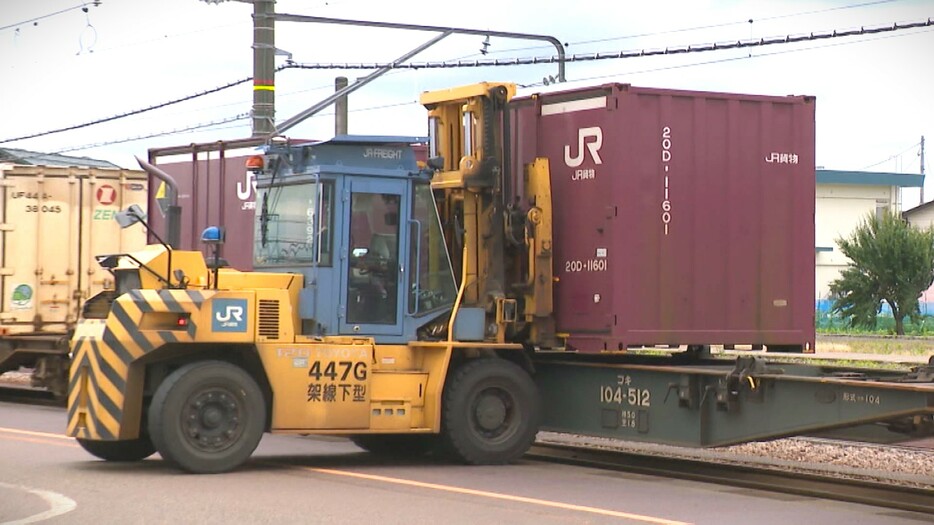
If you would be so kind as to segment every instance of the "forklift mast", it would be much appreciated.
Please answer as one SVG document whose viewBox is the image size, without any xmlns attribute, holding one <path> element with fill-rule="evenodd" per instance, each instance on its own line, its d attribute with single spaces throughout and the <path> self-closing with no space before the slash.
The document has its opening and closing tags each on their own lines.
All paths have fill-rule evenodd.
<svg viewBox="0 0 934 525">
<path fill-rule="evenodd" d="M 455 271 L 460 267 L 458 310 L 453 317 L 483 316 L 484 322 L 483 340 L 489 342 L 518 342 L 535 346 L 557 347 L 552 314 L 552 245 L 550 176 L 547 159 L 539 158 L 524 168 L 522 188 L 517 188 L 509 156 L 509 102 L 516 92 L 515 83 L 479 83 L 471 85 L 423 93 L 420 101 L 429 111 L 429 166 L 436 170 L 431 180 Z"/>
</svg>

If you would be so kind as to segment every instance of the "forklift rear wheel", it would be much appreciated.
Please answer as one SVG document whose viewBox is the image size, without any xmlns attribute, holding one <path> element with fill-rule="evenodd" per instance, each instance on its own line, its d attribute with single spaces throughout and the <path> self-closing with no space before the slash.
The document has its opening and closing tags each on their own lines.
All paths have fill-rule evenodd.
<svg viewBox="0 0 934 525">
<path fill-rule="evenodd" d="M 443 397 L 442 434 L 444 448 L 454 459 L 471 464 L 498 464 L 511 462 L 522 456 L 532 444 L 537 432 L 541 416 L 541 404 L 536 386 L 528 373 L 516 364 L 501 358 L 482 358 L 467 362 L 453 372 L 446 386 Z"/>
<path fill-rule="evenodd" d="M 133 462 L 142 460 L 150 456 L 155 452 L 155 447 L 147 435 L 136 439 L 115 441 L 90 440 L 81 438 L 75 438 L 82 448 L 94 456 L 107 461 L 120 462 Z"/>
<path fill-rule="evenodd" d="M 220 361 L 203 361 L 186 365 L 171 373 L 158 387 L 151 403 L 149 413 L 149 429 L 153 442 L 163 458 L 187 471 L 195 473 L 217 473 L 232 470 L 247 460 L 255 449 L 263 435 L 266 419 L 266 404 L 260 389 L 250 375 L 235 365 Z"/>
</svg>

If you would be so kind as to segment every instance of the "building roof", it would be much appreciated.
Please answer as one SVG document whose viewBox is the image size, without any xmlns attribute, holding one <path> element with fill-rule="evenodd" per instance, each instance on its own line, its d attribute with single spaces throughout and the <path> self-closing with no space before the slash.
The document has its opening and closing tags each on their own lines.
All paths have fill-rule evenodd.
<svg viewBox="0 0 934 525">
<path fill-rule="evenodd" d="M 44 153 L 12 148 L 0 148 L 0 162 L 9 162 L 22 165 L 34 165 L 57 166 L 69 167 L 70 166 L 94 168 L 115 168 L 120 169 L 121 167 L 108 161 L 93 159 L 86 157 L 80 157 L 70 156 L 53 153 Z"/>
<path fill-rule="evenodd" d="M 902 187 L 914 187 L 919 188 L 923 187 L 924 176 L 919 174 L 909 174 L 885 172 L 848 171 L 816 169 L 816 183 L 822 184 L 876 185 Z"/>
<path fill-rule="evenodd" d="M 919 205 L 913 208 L 906 210 L 902 212 L 902 217 L 910 222 L 912 216 L 914 216 L 925 210 L 930 210 L 934 205 L 934 201 L 930 201 Z"/>
</svg>

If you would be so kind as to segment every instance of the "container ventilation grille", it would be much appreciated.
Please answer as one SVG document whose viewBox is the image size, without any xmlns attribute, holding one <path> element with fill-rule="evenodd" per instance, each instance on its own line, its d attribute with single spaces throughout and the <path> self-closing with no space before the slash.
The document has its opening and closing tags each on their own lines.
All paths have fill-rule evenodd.
<svg viewBox="0 0 934 525">
<path fill-rule="evenodd" d="M 258 332 L 260 336 L 271 338 L 279 338 L 279 312 L 280 304 L 278 300 L 263 300 L 259 300 Z"/>
</svg>

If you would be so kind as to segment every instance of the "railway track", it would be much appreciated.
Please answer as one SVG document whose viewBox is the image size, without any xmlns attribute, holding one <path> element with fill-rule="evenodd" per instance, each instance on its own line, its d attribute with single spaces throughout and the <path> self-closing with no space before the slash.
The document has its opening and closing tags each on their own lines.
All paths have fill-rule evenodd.
<svg viewBox="0 0 934 525">
<path fill-rule="evenodd" d="M 841 442 L 848 441 L 850 446 L 855 445 L 868 449 L 881 448 L 888 450 L 914 451 L 925 450 L 934 452 L 934 436 L 929 435 L 921 437 L 907 437 L 897 441 L 880 443 L 855 439 L 851 440 L 847 440 L 833 437 L 818 437 L 810 436 L 799 438 L 817 444 L 840 444 Z"/>
<path fill-rule="evenodd" d="M 663 457 L 658 455 L 628 451 L 597 449 L 585 446 L 537 442 L 525 457 L 528 459 L 667 477 L 811 497 L 837 500 L 907 511 L 934 514 L 934 487 L 925 488 L 900 485 L 877 481 L 860 480 L 771 468 L 763 466 L 728 464 L 718 460 Z"/>
</svg>

